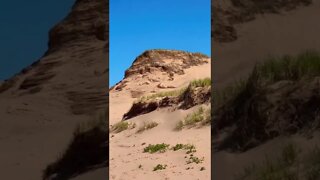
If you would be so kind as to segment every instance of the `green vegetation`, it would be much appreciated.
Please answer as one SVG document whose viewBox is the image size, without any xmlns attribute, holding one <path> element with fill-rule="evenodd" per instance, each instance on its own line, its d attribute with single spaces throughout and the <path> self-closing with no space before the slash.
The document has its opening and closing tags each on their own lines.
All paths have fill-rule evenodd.
<svg viewBox="0 0 320 180">
<path fill-rule="evenodd" d="M 187 88 L 205 87 L 211 86 L 211 78 L 203 78 L 205 79 L 200 79 L 194 80 L 189 83 L 188 87 L 182 88 L 178 90 L 168 91 L 161 92 L 157 93 L 147 96 L 143 96 L 136 101 L 136 103 L 139 102 L 144 102 L 149 100 L 153 100 L 157 98 L 170 97 L 176 97 L 181 96 L 189 89 Z"/>
<path fill-rule="evenodd" d="M 320 75 L 320 57 L 319 53 L 311 51 L 307 51 L 295 57 L 291 56 L 287 56 L 271 58 L 262 63 L 257 64 L 252 72 L 246 80 L 240 80 L 233 85 L 226 88 L 221 91 L 213 93 L 213 97 L 215 104 L 220 104 L 225 102 L 225 101 L 234 99 L 238 97 L 242 96 L 242 100 L 243 99 L 247 98 L 266 85 L 274 83 L 280 81 L 284 80 L 297 81 L 303 79 L 307 80 L 313 77 Z"/>
<path fill-rule="evenodd" d="M 157 93 L 147 96 L 143 96 L 138 100 L 136 101 L 139 102 L 144 102 L 149 100 L 153 100 L 157 98 L 170 97 L 175 97 L 179 96 L 185 92 L 186 88 L 182 88 L 178 90 L 168 91 L 166 91 Z"/>
<path fill-rule="evenodd" d="M 197 123 L 199 123 L 202 125 L 206 125 L 211 123 L 211 108 L 208 108 L 206 111 L 203 107 L 199 107 L 196 111 L 192 113 L 187 115 L 184 120 L 179 121 L 176 126 L 175 129 L 176 130 L 180 130 L 184 128 L 182 127 L 193 127 L 199 124 Z"/>
<path fill-rule="evenodd" d="M 105 113 L 101 114 L 98 118 L 91 121 L 79 124 L 73 133 L 73 137 L 70 143 L 64 153 L 62 153 L 56 161 L 47 166 L 43 173 L 43 179 L 51 179 L 50 177 L 54 175 L 56 179 L 68 179 L 75 175 L 85 172 L 90 169 L 94 169 L 99 167 L 103 167 L 107 166 L 107 162 L 109 158 L 108 154 L 106 153 L 108 150 L 108 131 L 106 118 L 108 114 L 107 115 L 107 110 Z"/>
<path fill-rule="evenodd" d="M 282 150 L 282 154 L 277 160 L 273 161 L 267 158 L 263 163 L 259 165 L 253 164 L 250 166 L 245 168 L 243 172 L 236 177 L 237 180 L 253 180 L 257 179 L 262 180 L 297 180 L 301 179 L 312 180 L 316 180 L 320 178 L 320 150 L 317 146 L 310 152 L 306 156 L 302 156 L 300 150 L 296 146 L 292 144 L 287 144 Z"/>
<path fill-rule="evenodd" d="M 191 81 L 189 86 L 196 87 L 206 87 L 211 86 L 211 78 L 206 78 L 202 79 L 199 79 Z"/>
<path fill-rule="evenodd" d="M 198 164 L 203 162 L 204 158 L 201 158 L 201 159 L 197 157 L 193 156 L 192 155 L 189 159 L 189 161 L 188 159 L 186 163 L 188 164 L 193 163 L 194 163 Z"/>
<path fill-rule="evenodd" d="M 165 144 L 164 143 L 160 144 L 157 144 L 153 145 L 149 144 L 148 146 L 144 148 L 144 153 L 148 152 L 149 153 L 154 153 L 158 152 L 162 153 L 166 151 L 169 146 L 169 144 Z"/>
<path fill-rule="evenodd" d="M 181 149 L 186 150 L 187 150 L 187 154 L 196 152 L 196 149 L 194 145 L 188 144 L 177 144 L 171 148 L 173 151 L 176 151 Z"/>
<path fill-rule="evenodd" d="M 148 147 L 144 148 L 144 152 L 154 153 L 157 152 L 164 152 L 167 150 L 171 150 L 175 151 L 182 150 L 186 150 L 186 154 L 188 154 L 189 155 L 184 158 L 188 158 L 186 162 L 188 164 L 194 163 L 198 164 L 203 162 L 204 161 L 204 157 L 202 158 L 195 157 L 193 153 L 197 152 L 196 151 L 196 147 L 194 145 L 190 144 L 177 144 L 168 149 L 169 145 L 170 144 L 166 144 L 162 143 L 162 144 L 149 145 Z M 165 169 L 166 166 L 161 166 L 163 165 L 158 164 L 154 169 L 158 170 Z M 204 170 L 204 167 L 200 169 L 200 171 Z M 187 170 L 189 169 L 191 168 L 187 168 Z M 188 157 L 189 156 L 189 159 Z"/>
<path fill-rule="evenodd" d="M 157 124 L 159 123 L 153 122 L 145 122 L 144 121 L 143 126 L 140 127 L 137 131 L 137 133 L 140 133 L 146 130 L 152 129 L 153 128 L 159 125 Z"/>
<path fill-rule="evenodd" d="M 153 171 L 161 170 L 166 169 L 167 165 L 158 164 L 156 167 L 154 167 Z"/>
<path fill-rule="evenodd" d="M 130 128 L 132 129 L 136 127 L 136 124 L 134 123 L 130 123 L 127 121 L 121 121 L 115 124 L 111 127 L 111 132 L 118 133 L 119 133 Z"/>
</svg>

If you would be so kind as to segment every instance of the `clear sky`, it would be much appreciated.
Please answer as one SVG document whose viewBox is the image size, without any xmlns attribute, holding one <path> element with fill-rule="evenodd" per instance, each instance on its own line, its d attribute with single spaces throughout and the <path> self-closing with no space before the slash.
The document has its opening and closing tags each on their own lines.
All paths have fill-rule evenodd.
<svg viewBox="0 0 320 180">
<path fill-rule="evenodd" d="M 184 50 L 192 52 L 201 52 L 210 56 L 211 52 L 210 47 L 211 43 L 210 32 L 210 0 L 110 0 L 110 76 L 110 87 L 119 81 L 124 77 L 124 72 L 132 63 L 134 59 L 144 51 L 150 49 L 169 49 Z"/>
<path fill-rule="evenodd" d="M 1 2 L 0 7 L 0 80 L 7 79 L 17 73 L 22 69 L 40 58 L 44 54 L 47 49 L 48 37 L 48 33 L 51 28 L 68 14 L 75 0 L 7 0 Z"/>
</svg>

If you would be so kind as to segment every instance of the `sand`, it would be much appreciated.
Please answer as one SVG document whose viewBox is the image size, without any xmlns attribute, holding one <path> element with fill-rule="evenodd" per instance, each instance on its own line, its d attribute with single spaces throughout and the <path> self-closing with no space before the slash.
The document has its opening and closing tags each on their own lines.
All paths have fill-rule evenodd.
<svg viewBox="0 0 320 180">
<path fill-rule="evenodd" d="M 210 126 L 197 129 L 184 129 L 181 131 L 174 131 L 175 124 L 189 113 L 193 112 L 198 106 L 185 110 L 173 110 L 169 108 L 160 109 L 143 115 L 137 116 L 128 120 L 132 123 L 136 123 L 136 128 L 123 131 L 117 134 L 111 133 L 110 136 L 110 179 L 114 180 L 141 179 L 157 179 L 161 180 L 168 179 L 172 180 L 179 179 L 188 179 L 192 180 L 199 179 L 203 180 L 207 179 L 211 179 L 211 174 L 209 170 L 211 165 L 210 158 L 211 158 L 210 151 Z M 130 90 L 143 90 L 145 95 L 150 94 L 151 90 L 158 92 L 179 89 L 188 85 L 191 80 L 208 77 L 210 77 L 211 62 L 203 65 L 195 66 L 185 70 L 185 75 L 175 75 L 174 81 L 169 81 L 161 74 L 153 74 L 149 77 L 161 78 L 161 83 L 168 85 L 173 85 L 177 88 L 161 89 L 156 87 L 157 83 L 156 81 L 142 87 L 138 84 L 146 79 L 132 81 L 121 91 L 112 90 L 110 93 L 110 125 L 117 123 L 122 119 L 123 114 L 127 112 L 136 98 L 131 98 Z M 194 155 L 205 159 L 203 163 L 186 165 L 186 152 L 182 150 L 174 152 L 170 151 L 153 154 L 143 153 L 143 148 L 150 144 L 155 144 L 158 143 L 166 143 L 172 145 L 179 143 L 186 144 L 190 143 L 195 145 L 198 151 Z M 151 129 L 140 133 L 136 133 L 137 129 L 145 122 L 151 121 L 157 122 L 159 125 Z M 159 171 L 152 171 L 157 164 L 168 164 L 167 169 Z M 200 167 L 205 167 L 206 170 L 200 171 Z M 194 169 L 185 170 L 189 167 Z M 142 165 L 141 169 L 138 165 Z"/>
<path fill-rule="evenodd" d="M 256 62 L 260 62 L 271 56 L 281 56 L 286 54 L 295 55 L 310 49 L 320 51 L 320 37 L 319 39 L 320 25 L 318 19 L 320 11 L 320 0 L 315 0 L 312 5 L 305 7 L 301 7 L 292 11 L 280 14 L 270 14 L 258 15 L 255 20 L 242 24 L 236 25 L 239 36 L 238 40 L 230 43 L 217 43 L 213 42 L 212 47 L 212 56 L 215 60 L 213 64 L 213 71 L 214 87 L 217 89 L 222 89 L 231 83 L 241 78 L 245 78 L 252 70 Z M 212 158 L 213 165 L 212 174 L 212 179 L 219 179 L 230 180 L 234 179 L 234 175 L 243 171 L 244 167 L 250 165 L 254 162 L 260 162 L 264 159 L 266 154 L 270 156 L 277 155 L 285 143 L 294 142 L 305 150 L 307 150 L 313 145 L 319 142 L 317 136 L 309 140 L 303 137 L 297 135 L 290 137 L 279 137 L 255 148 L 243 153 L 230 153 L 222 151 L 213 153 Z"/>
</svg>

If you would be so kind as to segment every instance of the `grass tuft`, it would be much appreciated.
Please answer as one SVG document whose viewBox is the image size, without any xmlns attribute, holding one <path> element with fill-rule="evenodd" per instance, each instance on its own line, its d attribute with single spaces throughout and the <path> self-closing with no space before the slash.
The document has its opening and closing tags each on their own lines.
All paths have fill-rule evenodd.
<svg viewBox="0 0 320 180">
<path fill-rule="evenodd" d="M 119 133 L 130 128 L 132 129 L 136 127 L 136 124 L 134 123 L 130 123 L 127 121 L 121 121 L 115 124 L 111 127 L 111 132 L 118 133 Z"/>
<path fill-rule="evenodd" d="M 158 164 L 158 165 L 154 167 L 153 171 L 161 170 L 166 169 L 167 165 Z"/>
<path fill-rule="evenodd" d="M 194 80 L 190 82 L 190 86 L 195 87 L 206 87 L 211 86 L 211 78 L 203 78 L 205 79 L 200 79 Z"/>
<path fill-rule="evenodd" d="M 235 84 L 231 85 L 220 91 L 215 91 L 213 94 L 213 99 L 216 107 L 221 104 L 225 103 L 227 101 L 236 99 L 242 96 L 242 99 L 250 99 L 249 97 L 255 92 L 260 89 L 265 85 L 274 83 L 280 81 L 284 80 L 297 81 L 303 79 L 309 79 L 313 77 L 320 76 L 320 57 L 319 53 L 312 51 L 307 51 L 297 56 L 290 56 L 274 57 L 266 60 L 265 62 L 257 64 L 252 72 L 247 79 L 237 81 Z"/>
<path fill-rule="evenodd" d="M 162 153 L 166 151 L 169 146 L 169 144 L 165 144 L 164 143 L 160 144 L 157 144 L 153 145 L 149 144 L 148 146 L 144 148 L 144 153 L 148 152 L 149 153 L 154 153 L 158 152 Z"/>
<path fill-rule="evenodd" d="M 184 119 L 185 120 L 178 121 L 175 128 L 174 129 L 178 131 L 183 129 L 183 127 L 193 127 L 199 124 L 199 123 L 202 125 L 206 125 L 211 123 L 211 108 L 206 109 L 206 111 L 203 107 L 199 107 L 196 111 L 192 113 L 187 115 Z"/>
<path fill-rule="evenodd" d="M 137 133 L 142 133 L 143 131 L 151 129 L 159 125 L 157 124 L 159 123 L 153 122 L 145 122 L 144 121 L 143 126 L 140 127 L 137 131 Z"/>
</svg>

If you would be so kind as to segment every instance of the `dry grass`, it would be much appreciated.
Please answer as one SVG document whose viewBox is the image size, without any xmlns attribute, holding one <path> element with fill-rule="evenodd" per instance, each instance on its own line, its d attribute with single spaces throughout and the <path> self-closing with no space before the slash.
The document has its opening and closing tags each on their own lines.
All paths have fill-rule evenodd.
<svg viewBox="0 0 320 180">
<path fill-rule="evenodd" d="M 142 126 L 137 130 L 137 133 L 142 133 L 143 131 L 151 129 L 159 125 L 158 124 L 158 123 L 151 121 L 153 122 L 144 122 Z"/>
<path fill-rule="evenodd" d="M 185 127 L 191 128 L 191 127 L 208 125 L 211 124 L 211 108 L 205 109 L 203 107 L 199 107 L 196 111 L 192 113 L 187 115 L 184 119 L 185 120 L 180 120 L 176 125 L 175 130 L 180 131 L 178 130 L 182 130 Z"/>
<path fill-rule="evenodd" d="M 95 168 L 103 167 L 107 167 L 107 162 L 109 158 L 108 151 L 108 131 L 106 118 L 108 114 L 105 114 L 100 116 L 97 120 L 90 121 L 90 122 L 81 124 L 75 129 L 72 140 L 64 153 L 62 153 L 58 159 L 53 163 L 47 166 L 43 173 L 43 179 L 67 179 Z M 52 176 L 56 176 L 53 178 Z"/>
<path fill-rule="evenodd" d="M 264 180 L 297 180 L 301 179 L 310 180 L 318 180 L 320 177 L 320 151 L 318 147 L 313 148 L 313 150 L 308 153 L 303 157 L 301 151 L 295 144 L 290 143 L 283 147 L 281 154 L 278 159 L 272 160 L 268 158 L 261 164 L 257 165 L 258 164 L 253 164 L 250 166 L 245 168 L 242 173 L 236 176 L 235 180 L 257 180 L 255 179 Z"/>
</svg>

